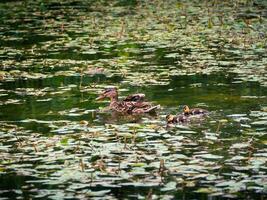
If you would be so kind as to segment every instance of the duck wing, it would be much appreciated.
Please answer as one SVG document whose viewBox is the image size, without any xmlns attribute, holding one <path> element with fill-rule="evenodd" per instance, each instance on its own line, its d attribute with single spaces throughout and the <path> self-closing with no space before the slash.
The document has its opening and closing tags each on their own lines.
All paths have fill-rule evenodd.
<svg viewBox="0 0 267 200">
<path fill-rule="evenodd" d="M 133 105 L 131 108 L 130 112 L 133 113 L 148 113 L 153 112 L 157 109 L 161 107 L 159 105 L 155 106 L 154 107 L 151 103 L 147 102 L 135 102 L 131 105 Z"/>
<path fill-rule="evenodd" d="M 110 106 L 112 110 L 114 110 L 118 112 L 132 114 L 137 113 L 135 114 L 148 113 L 153 112 L 160 107 L 159 105 L 155 106 L 152 106 L 152 104 L 148 102 L 136 101 L 123 101 L 119 102 L 115 102 Z"/>
<path fill-rule="evenodd" d="M 138 102 L 132 101 L 122 101 L 118 102 L 113 102 L 110 104 L 110 108 L 115 111 L 125 113 L 130 113 L 128 114 L 132 113 L 132 110 L 137 107 L 141 108 L 142 106 L 146 105 L 146 103 L 137 101 Z"/>
<path fill-rule="evenodd" d="M 133 94 L 128 96 L 124 99 L 123 100 L 123 101 L 128 102 L 133 102 L 144 101 L 145 97 L 145 94 L 141 93 L 136 93 L 138 94 Z"/>
</svg>

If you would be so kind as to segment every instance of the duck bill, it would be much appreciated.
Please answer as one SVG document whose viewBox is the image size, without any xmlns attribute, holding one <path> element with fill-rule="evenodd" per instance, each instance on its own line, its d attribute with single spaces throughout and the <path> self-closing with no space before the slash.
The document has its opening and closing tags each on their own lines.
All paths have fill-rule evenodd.
<svg viewBox="0 0 267 200">
<path fill-rule="evenodd" d="M 103 100 L 105 97 L 102 95 L 100 95 L 100 96 L 95 99 L 95 100 L 100 101 L 98 100 Z"/>
</svg>

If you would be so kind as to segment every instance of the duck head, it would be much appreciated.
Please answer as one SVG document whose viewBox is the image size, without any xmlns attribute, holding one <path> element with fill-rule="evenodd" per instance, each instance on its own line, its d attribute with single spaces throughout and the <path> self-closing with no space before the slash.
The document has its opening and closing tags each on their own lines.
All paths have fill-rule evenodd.
<svg viewBox="0 0 267 200">
<path fill-rule="evenodd" d="M 118 97 L 118 93 L 116 88 L 109 88 L 107 89 L 106 89 L 99 95 L 100 96 L 95 99 L 98 100 L 102 100 L 106 98 L 115 99 L 119 98 Z"/>
<path fill-rule="evenodd" d="M 185 114 L 189 114 L 190 110 L 188 106 L 186 104 L 183 108 L 183 113 Z"/>
<path fill-rule="evenodd" d="M 168 123 L 173 123 L 174 119 L 175 116 L 170 114 L 169 113 L 166 117 L 167 123 L 170 124 Z"/>
</svg>

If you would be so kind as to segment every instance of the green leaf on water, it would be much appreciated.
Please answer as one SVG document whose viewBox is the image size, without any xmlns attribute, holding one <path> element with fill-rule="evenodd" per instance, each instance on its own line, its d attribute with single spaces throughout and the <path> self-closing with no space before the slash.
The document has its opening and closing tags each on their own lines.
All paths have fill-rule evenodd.
<svg viewBox="0 0 267 200">
<path fill-rule="evenodd" d="M 61 145 L 66 146 L 68 145 L 68 142 L 69 138 L 67 137 L 63 138 L 60 140 Z"/>
</svg>

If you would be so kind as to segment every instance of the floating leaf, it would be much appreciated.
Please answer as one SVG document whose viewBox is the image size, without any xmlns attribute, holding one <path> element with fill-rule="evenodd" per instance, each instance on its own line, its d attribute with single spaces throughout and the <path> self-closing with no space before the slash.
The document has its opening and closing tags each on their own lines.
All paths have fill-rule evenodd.
<svg viewBox="0 0 267 200">
<path fill-rule="evenodd" d="M 206 159 L 221 159 L 224 157 L 222 156 L 211 154 L 201 154 L 199 155 L 195 155 L 195 157 L 198 157 Z"/>
</svg>

